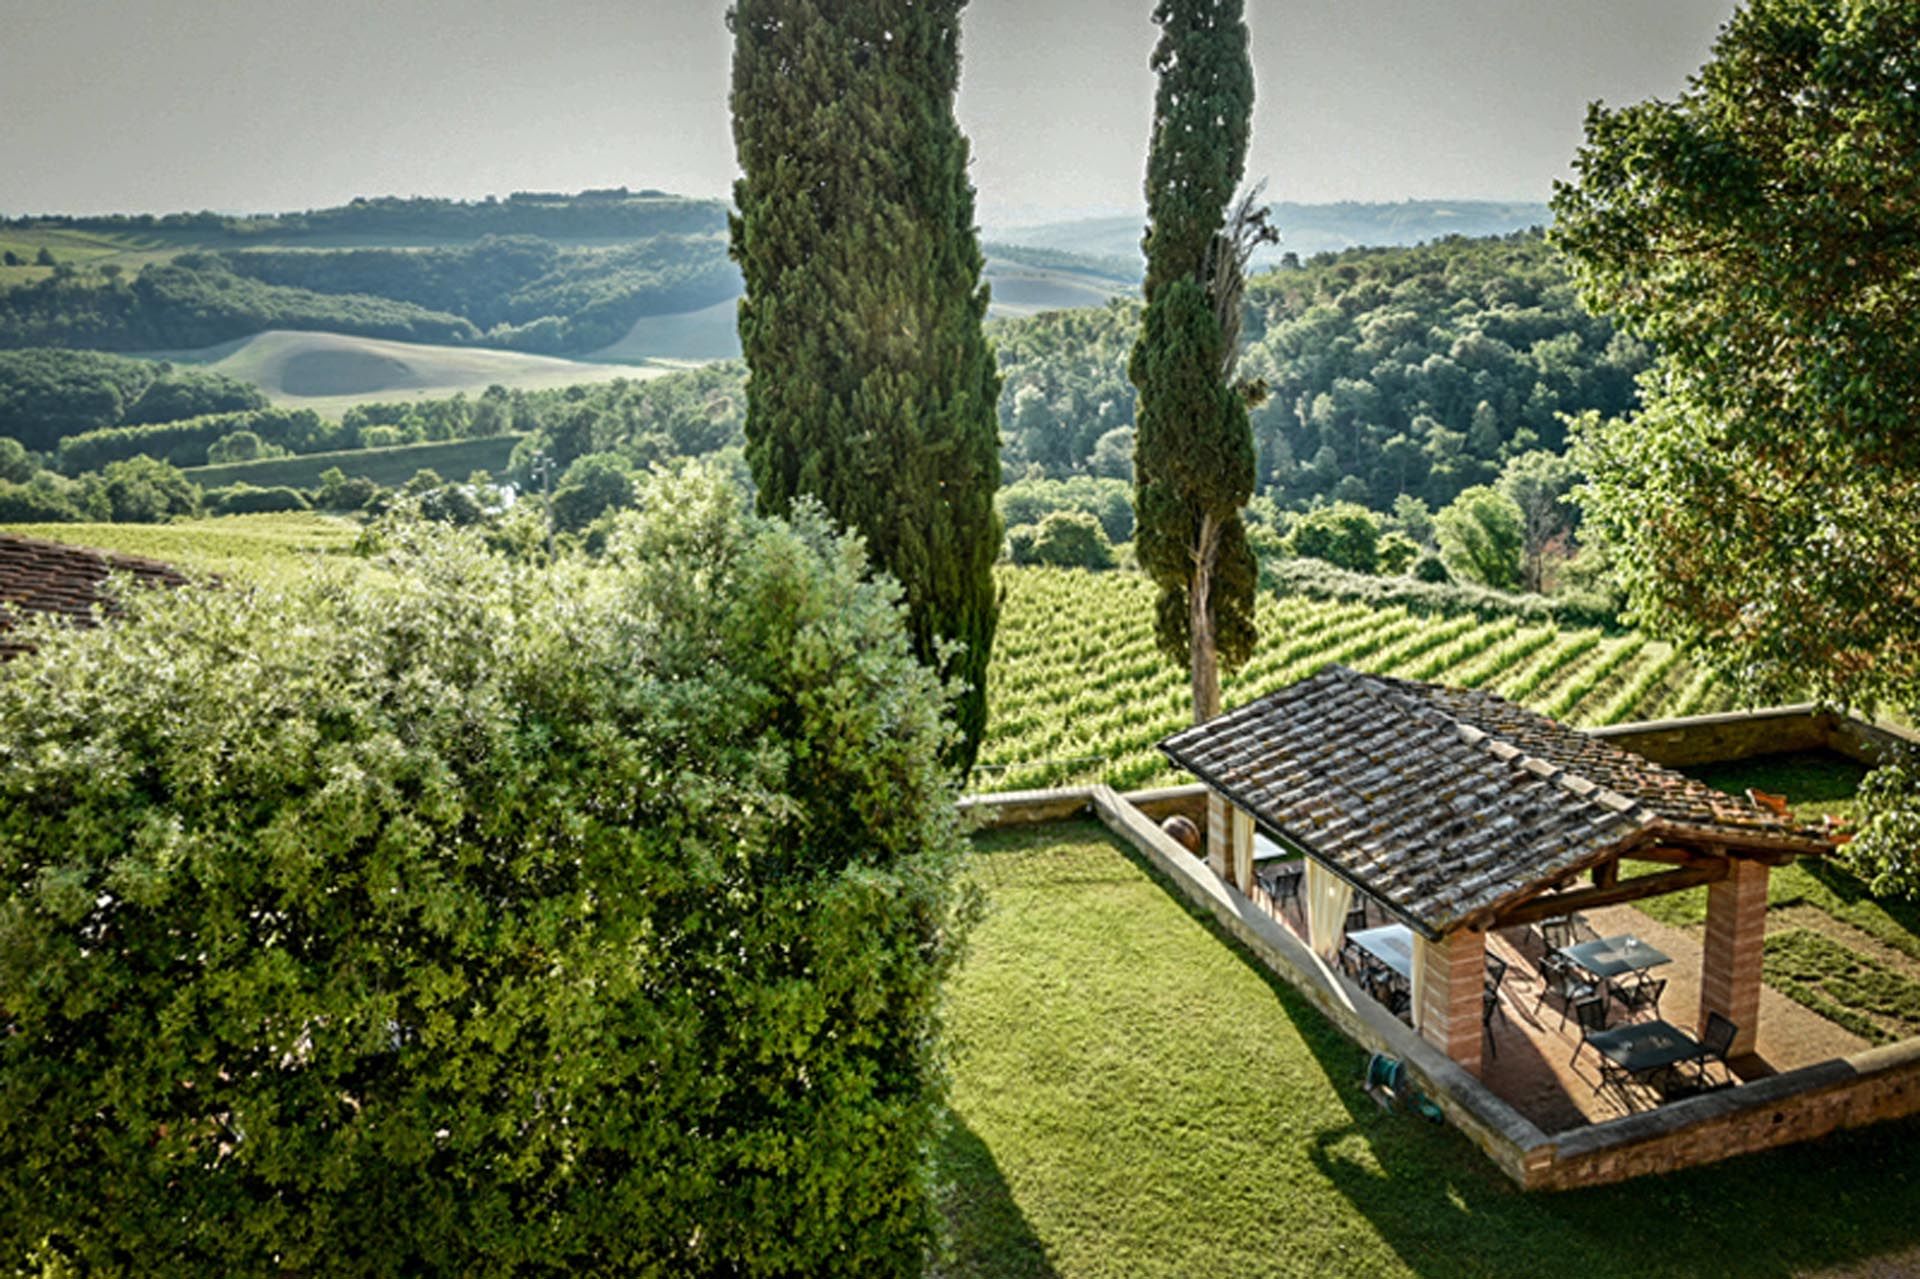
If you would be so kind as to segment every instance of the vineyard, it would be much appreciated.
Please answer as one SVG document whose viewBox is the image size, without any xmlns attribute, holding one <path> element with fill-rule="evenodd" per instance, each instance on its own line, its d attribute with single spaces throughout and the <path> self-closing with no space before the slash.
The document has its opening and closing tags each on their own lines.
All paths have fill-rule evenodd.
<svg viewBox="0 0 1920 1279">
<path fill-rule="evenodd" d="M 1153 586 L 1140 575 L 1037 568 L 1002 569 L 1006 595 L 989 676 L 990 729 L 972 784 L 978 790 L 1014 790 L 1098 780 L 1126 789 L 1180 781 L 1154 745 L 1191 720 L 1187 678 L 1156 649 L 1152 639 Z M 1558 719 L 1584 726 L 1726 710 L 1732 695 L 1707 672 L 1688 663 L 1672 647 L 1634 634 L 1621 636 L 1473 617 L 1434 617 L 1346 602 L 1266 597 L 1259 604 L 1260 647 L 1244 668 L 1223 681 L 1228 706 L 1275 691 L 1333 662 L 1391 676 L 1487 689 Z"/>
</svg>

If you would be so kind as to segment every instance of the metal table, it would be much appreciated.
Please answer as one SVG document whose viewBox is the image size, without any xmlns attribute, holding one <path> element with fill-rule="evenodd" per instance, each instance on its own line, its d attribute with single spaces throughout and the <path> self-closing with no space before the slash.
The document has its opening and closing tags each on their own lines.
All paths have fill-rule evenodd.
<svg viewBox="0 0 1920 1279">
<path fill-rule="evenodd" d="M 1669 956 L 1633 935 L 1621 935 L 1562 948 L 1559 952 L 1596 977 L 1606 980 L 1628 973 L 1646 970 L 1672 962 Z"/>
<path fill-rule="evenodd" d="M 1402 979 L 1411 982 L 1413 967 L 1413 935 L 1411 929 L 1403 925 L 1390 924 L 1347 934 L 1347 940 L 1366 953 L 1382 962 Z"/>
<path fill-rule="evenodd" d="M 1663 1019 L 1649 1022 L 1629 1023 L 1589 1035 L 1588 1041 L 1605 1057 L 1630 1075 L 1637 1077 L 1672 1067 L 1697 1056 L 1701 1046 L 1696 1040 Z"/>
</svg>

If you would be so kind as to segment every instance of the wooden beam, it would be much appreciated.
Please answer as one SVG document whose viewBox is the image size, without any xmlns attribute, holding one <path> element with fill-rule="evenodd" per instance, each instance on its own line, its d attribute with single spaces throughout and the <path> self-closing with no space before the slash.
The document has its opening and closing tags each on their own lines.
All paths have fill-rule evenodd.
<svg viewBox="0 0 1920 1279">
<path fill-rule="evenodd" d="M 1719 862 L 1688 867 L 1623 881 L 1608 887 L 1594 887 L 1534 898 L 1501 911 L 1494 916 L 1490 927 L 1503 927 L 1534 922 L 1576 911 L 1629 902 L 1718 881 L 1729 873 L 1729 862 Z"/>
<path fill-rule="evenodd" d="M 1591 878 L 1592 885 L 1596 888 L 1609 888 L 1618 882 L 1619 870 L 1619 859 L 1614 859 L 1595 866 L 1592 871 Z"/>
</svg>

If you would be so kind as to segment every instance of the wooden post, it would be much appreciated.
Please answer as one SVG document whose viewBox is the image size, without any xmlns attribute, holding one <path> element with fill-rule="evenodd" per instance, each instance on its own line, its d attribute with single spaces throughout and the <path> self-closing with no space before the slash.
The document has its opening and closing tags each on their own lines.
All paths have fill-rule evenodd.
<svg viewBox="0 0 1920 1279">
<path fill-rule="evenodd" d="M 1420 1033 L 1471 1074 L 1479 1074 L 1482 1062 L 1482 998 L 1485 970 L 1485 934 L 1466 928 L 1433 943 L 1416 937 L 1414 962 L 1422 967 Z"/>
<path fill-rule="evenodd" d="M 1769 873 L 1766 863 L 1735 859 L 1727 876 L 1709 886 L 1706 932 L 1703 948 L 1699 1032 L 1704 1034 L 1710 1012 L 1717 1012 L 1734 1023 L 1738 1030 L 1729 1054 L 1736 1056 L 1753 1052 L 1757 1039 Z"/>
<path fill-rule="evenodd" d="M 1232 859 L 1231 834 L 1231 815 L 1233 806 L 1217 792 L 1209 791 L 1207 802 L 1206 845 L 1206 860 L 1210 869 L 1223 881 L 1229 878 Z"/>
</svg>

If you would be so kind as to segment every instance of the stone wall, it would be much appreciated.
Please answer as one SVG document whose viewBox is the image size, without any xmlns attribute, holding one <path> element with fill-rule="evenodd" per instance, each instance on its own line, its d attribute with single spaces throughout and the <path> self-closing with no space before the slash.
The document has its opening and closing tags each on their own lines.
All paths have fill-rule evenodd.
<svg viewBox="0 0 1920 1279">
<path fill-rule="evenodd" d="M 1827 749 L 1870 765 L 1877 764 L 1886 748 L 1895 743 L 1920 744 L 1920 736 L 1892 724 L 1861 720 L 1809 704 L 1752 711 L 1611 726 L 1586 730 L 1590 735 L 1608 741 L 1669 767 L 1729 762 L 1777 753 Z"/>
<path fill-rule="evenodd" d="M 1605 1184 L 1707 1163 L 1816 1138 L 1839 1130 L 1920 1114 L 1920 1039 L 1889 1045 L 1560 1135 L 1554 1142 L 1551 1159 L 1521 1184 L 1528 1188 L 1557 1190 Z"/>
</svg>

